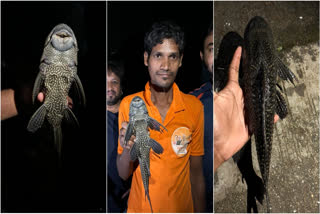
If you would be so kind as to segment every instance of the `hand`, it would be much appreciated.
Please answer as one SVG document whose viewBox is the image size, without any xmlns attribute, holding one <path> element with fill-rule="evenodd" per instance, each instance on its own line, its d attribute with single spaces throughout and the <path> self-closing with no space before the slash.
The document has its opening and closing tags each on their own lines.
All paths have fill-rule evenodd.
<svg viewBox="0 0 320 214">
<path fill-rule="evenodd" d="M 130 138 L 129 140 L 125 145 L 125 138 L 124 140 L 126 131 L 127 130 L 128 122 L 122 122 L 122 126 L 120 130 L 120 138 L 119 136 L 120 142 L 120 146 L 121 144 L 122 148 L 125 148 L 129 150 L 131 149 L 134 143 L 136 137 L 133 134 Z"/>
<path fill-rule="evenodd" d="M 44 93 L 42 92 L 40 92 L 37 97 L 37 98 L 39 102 L 43 102 L 44 100 Z M 73 105 L 73 100 L 68 96 L 67 95 L 68 107 L 72 109 Z"/>
<path fill-rule="evenodd" d="M 229 79 L 227 84 L 225 88 L 218 93 L 214 93 L 214 162 L 215 160 L 214 170 L 216 170 L 223 162 L 227 160 L 244 146 L 245 143 L 249 140 L 250 136 L 248 126 L 245 122 L 244 96 L 242 90 L 239 85 L 238 81 L 238 77 L 241 54 L 242 49 L 239 46 L 236 50 L 229 68 Z M 275 115 L 275 122 L 279 119 L 278 115 Z"/>
</svg>

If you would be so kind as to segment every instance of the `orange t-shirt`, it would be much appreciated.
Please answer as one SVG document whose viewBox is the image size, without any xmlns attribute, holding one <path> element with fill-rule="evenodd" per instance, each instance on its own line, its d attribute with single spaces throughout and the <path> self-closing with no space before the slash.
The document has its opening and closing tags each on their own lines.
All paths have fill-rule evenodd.
<svg viewBox="0 0 320 214">
<path fill-rule="evenodd" d="M 140 96 L 145 101 L 149 116 L 156 120 L 166 127 L 167 130 L 162 133 L 149 129 L 150 133 L 150 137 L 162 145 L 164 152 L 159 155 L 150 150 L 150 165 L 149 192 L 151 204 L 154 212 L 193 212 L 193 203 L 191 191 L 190 174 L 190 164 L 189 159 L 190 155 L 195 156 L 200 156 L 204 155 L 203 135 L 204 135 L 204 118 L 203 105 L 196 97 L 182 93 L 176 84 L 173 85 L 173 99 L 163 123 L 160 114 L 158 110 L 151 100 L 151 94 L 149 82 L 145 85 L 145 91 L 139 92 L 128 96 L 123 99 L 120 105 L 119 114 L 119 130 L 123 121 L 129 121 L 129 109 L 131 100 L 136 96 Z M 149 203 L 145 193 L 139 164 L 133 174 L 131 189 L 128 201 L 128 212 L 138 212 L 140 213 L 151 212 Z M 121 154 L 123 150 L 119 143 L 118 149 L 118 153 Z"/>
</svg>

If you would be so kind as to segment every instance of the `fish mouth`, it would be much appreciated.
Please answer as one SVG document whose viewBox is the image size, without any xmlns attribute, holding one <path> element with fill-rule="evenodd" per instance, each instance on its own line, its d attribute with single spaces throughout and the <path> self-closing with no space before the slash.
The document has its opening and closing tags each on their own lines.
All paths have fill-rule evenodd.
<svg viewBox="0 0 320 214">
<path fill-rule="evenodd" d="M 70 49 L 77 44 L 72 30 L 71 29 L 71 28 L 64 24 L 60 24 L 54 28 L 51 38 L 51 43 L 54 48 L 59 51 L 66 51 Z"/>
</svg>

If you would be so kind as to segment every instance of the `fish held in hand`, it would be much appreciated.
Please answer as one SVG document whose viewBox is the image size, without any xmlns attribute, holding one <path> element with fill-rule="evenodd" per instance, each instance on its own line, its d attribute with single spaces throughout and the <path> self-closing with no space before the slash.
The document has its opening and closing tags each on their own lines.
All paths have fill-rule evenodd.
<svg viewBox="0 0 320 214">
<path fill-rule="evenodd" d="M 68 106 L 67 96 L 73 83 L 79 96 L 81 103 L 85 105 L 86 101 L 83 87 L 77 73 L 77 68 L 78 62 L 77 60 L 78 46 L 76 38 L 71 28 L 65 24 L 59 24 L 52 29 L 46 40 L 42 56 L 40 62 L 40 70 L 36 78 L 32 94 L 32 100 L 34 102 L 39 92 L 43 90 L 45 94 L 45 98 L 43 103 L 33 115 L 28 123 L 27 130 L 31 132 L 37 131 L 42 125 L 46 117 L 53 129 L 55 145 L 59 155 L 61 155 L 62 141 L 61 123 L 64 118 L 71 122 L 78 125 L 78 121 L 72 111 Z"/>
</svg>

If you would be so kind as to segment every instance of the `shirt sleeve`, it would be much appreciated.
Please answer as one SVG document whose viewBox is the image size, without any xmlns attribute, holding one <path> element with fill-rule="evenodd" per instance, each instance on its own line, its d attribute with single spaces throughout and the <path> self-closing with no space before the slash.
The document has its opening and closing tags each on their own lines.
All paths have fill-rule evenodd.
<svg viewBox="0 0 320 214">
<path fill-rule="evenodd" d="M 122 146 L 120 144 L 120 130 L 122 126 L 121 127 L 122 122 L 127 121 L 128 123 L 129 119 L 129 104 L 128 99 L 125 98 L 121 101 L 119 109 L 118 125 L 119 131 L 118 148 L 118 154 L 121 154 L 123 150 Z"/>
<path fill-rule="evenodd" d="M 192 105 L 194 106 L 198 106 L 196 110 L 194 111 L 195 113 L 194 118 L 195 128 L 192 134 L 192 141 L 190 145 L 191 147 L 191 156 L 200 156 L 204 155 L 204 109 L 202 104 L 198 99 L 198 105 Z"/>
</svg>

